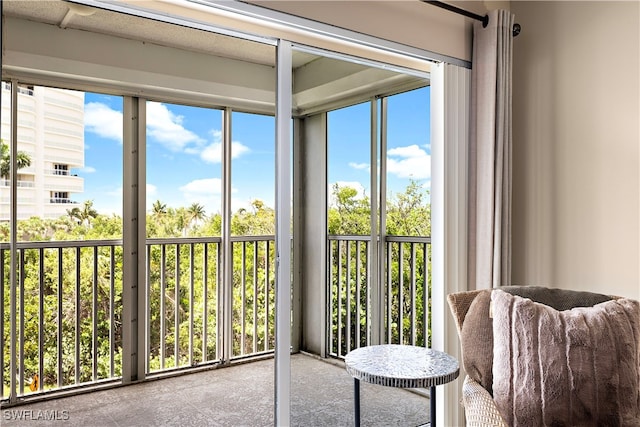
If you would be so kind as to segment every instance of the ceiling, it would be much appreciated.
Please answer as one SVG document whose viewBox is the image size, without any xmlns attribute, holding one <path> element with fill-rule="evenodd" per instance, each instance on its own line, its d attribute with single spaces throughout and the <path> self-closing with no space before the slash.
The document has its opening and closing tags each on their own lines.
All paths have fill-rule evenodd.
<svg viewBox="0 0 640 427">
<path fill-rule="evenodd" d="M 79 32 L 99 34 L 206 55 L 210 57 L 224 58 L 275 69 L 276 61 L 276 50 L 274 45 L 213 32 L 59 0 L 4 0 L 2 4 L 5 17 L 45 24 L 65 34 L 67 29 Z M 348 105 L 368 99 L 374 96 L 390 94 L 424 85 L 425 80 L 386 69 L 319 55 L 314 52 L 294 50 L 292 57 L 293 79 L 293 108 L 301 114 Z M 275 91 L 275 81 L 271 90 Z"/>
<path fill-rule="evenodd" d="M 7 16 L 55 25 L 64 28 L 83 30 L 171 47 L 264 65 L 275 66 L 275 50 L 274 46 L 240 38 L 153 20 L 58 0 L 43 0 L 39 1 L 23 0 L 4 0 L 3 5 L 3 13 Z M 294 52 L 293 68 L 296 68 L 314 60 L 316 56 L 301 52 Z"/>
</svg>

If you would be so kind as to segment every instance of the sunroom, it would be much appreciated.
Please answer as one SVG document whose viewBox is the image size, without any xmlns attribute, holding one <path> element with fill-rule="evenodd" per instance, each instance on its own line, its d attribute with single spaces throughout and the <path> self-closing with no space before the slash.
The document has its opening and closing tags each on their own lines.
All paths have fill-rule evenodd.
<svg viewBox="0 0 640 427">
<path fill-rule="evenodd" d="M 273 364 L 274 423 L 288 426 L 291 415 L 292 355 L 302 354 L 339 363 L 350 350 L 370 344 L 397 343 L 431 347 L 458 355 L 457 344 L 445 305 L 445 294 L 459 289 L 463 263 L 464 213 L 455 202 L 464 201 L 464 182 L 456 177 L 465 161 L 469 63 L 404 45 L 237 2 L 195 2 L 9 1 L 2 5 L 2 138 L 11 167 L 2 189 L 3 242 L 1 246 L 0 358 L 3 408 L 188 373 L 259 362 Z M 446 421 L 459 418 L 456 385 L 450 385 L 438 402 L 438 411 Z"/>
</svg>

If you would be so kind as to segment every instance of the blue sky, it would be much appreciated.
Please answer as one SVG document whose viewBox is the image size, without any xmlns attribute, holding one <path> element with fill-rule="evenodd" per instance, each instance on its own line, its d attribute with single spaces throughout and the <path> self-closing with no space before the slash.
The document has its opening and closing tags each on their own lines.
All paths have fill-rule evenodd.
<svg viewBox="0 0 640 427">
<path fill-rule="evenodd" d="M 216 110 L 153 102 L 147 102 L 147 209 L 158 199 L 170 207 L 186 207 L 195 202 L 204 205 L 207 214 L 220 212 L 221 142 L 222 112 Z M 84 179 L 85 192 L 73 196 L 76 201 L 92 200 L 100 213 L 121 213 L 122 197 L 122 97 L 85 93 L 85 167 L 75 172 Z M 235 112 L 232 116 L 232 209 L 247 208 L 253 200 L 258 199 L 273 207 L 275 194 L 275 124 L 274 117 Z M 429 87 L 393 96 L 388 100 L 388 172 L 389 190 L 394 193 L 403 191 L 411 177 L 426 185 L 430 183 L 429 104 Z M 328 166 L 329 182 L 356 187 L 361 194 L 369 195 L 370 160 L 369 155 L 369 104 L 365 103 L 329 113 L 329 162 Z"/>
</svg>

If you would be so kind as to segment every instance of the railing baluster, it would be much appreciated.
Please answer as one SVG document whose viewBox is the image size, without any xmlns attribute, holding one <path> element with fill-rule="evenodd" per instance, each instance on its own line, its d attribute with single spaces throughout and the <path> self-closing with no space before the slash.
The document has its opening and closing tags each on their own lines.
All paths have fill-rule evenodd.
<svg viewBox="0 0 640 427">
<path fill-rule="evenodd" d="M 152 316 L 151 311 L 151 295 L 152 291 L 151 276 L 151 245 L 146 245 L 145 268 L 145 289 L 146 303 L 145 314 L 147 321 L 145 322 L 146 326 L 146 351 L 145 360 L 146 372 L 148 373 L 150 369 L 150 365 L 152 350 L 151 321 Z"/>
<path fill-rule="evenodd" d="M 355 302 L 355 313 L 356 311 L 355 320 L 355 338 L 354 347 L 359 349 L 361 338 L 361 313 L 360 315 L 361 307 L 361 241 L 358 240 L 356 243 L 356 286 L 355 293 L 356 297 Z"/>
<path fill-rule="evenodd" d="M 110 245 L 110 277 L 109 300 L 109 313 L 110 318 L 109 325 L 110 359 L 110 377 L 114 377 L 115 365 L 115 299 L 115 246 Z"/>
<path fill-rule="evenodd" d="M 19 388 L 17 392 L 18 395 L 22 395 L 24 390 L 24 378 L 25 374 L 24 369 L 24 324 L 25 320 L 24 305 L 24 250 L 19 250 L 19 275 L 18 279 L 19 293 L 19 311 L 20 315 L 19 326 L 19 352 L 18 356 L 20 361 L 19 364 Z"/>
<path fill-rule="evenodd" d="M 80 348 L 81 344 L 80 339 L 80 330 L 81 326 L 80 322 L 81 312 L 81 291 L 80 287 L 81 281 L 80 273 L 81 269 L 81 247 L 76 247 L 76 269 L 75 308 L 75 382 L 77 385 L 80 381 Z"/>
<path fill-rule="evenodd" d="M 334 352 L 333 342 L 334 336 L 333 332 L 334 324 L 333 317 L 334 309 L 333 298 L 334 294 L 333 291 L 334 259 L 334 241 L 330 240 L 328 246 L 328 258 L 329 262 L 328 279 L 327 283 L 329 288 L 328 292 L 329 308 L 328 314 L 329 320 L 329 326 L 328 331 L 329 335 L 328 339 L 329 347 L 329 352 L 337 355 L 338 353 L 336 348 Z"/>
<path fill-rule="evenodd" d="M 189 365 L 193 365 L 193 344 L 194 322 L 194 276 L 194 243 L 191 243 L 190 246 L 189 263 L 190 273 L 189 284 L 190 282 L 189 293 Z"/>
<path fill-rule="evenodd" d="M 44 274 L 44 248 L 39 248 L 39 309 L 38 348 L 38 354 L 39 358 L 38 367 L 38 390 L 43 391 L 43 381 L 44 377 L 43 373 L 44 369 Z"/>
<path fill-rule="evenodd" d="M 393 300 L 392 289 L 392 258 L 393 242 L 387 242 L 386 244 L 387 248 L 386 252 L 387 256 L 386 265 L 386 298 L 387 306 L 386 310 L 387 328 L 387 343 L 392 343 L 392 304 Z M 383 244 L 382 242 L 379 244 Z"/>
<path fill-rule="evenodd" d="M 343 245 L 342 242 L 338 242 L 338 262 L 337 281 L 338 285 L 337 290 L 337 314 L 338 312 L 337 321 L 338 325 L 337 332 L 337 336 L 338 340 L 337 345 L 337 353 L 340 357 L 343 355 L 342 350 L 342 337 L 343 333 L 342 322 L 342 258 L 343 260 L 342 253 L 343 255 L 342 249 Z"/>
<path fill-rule="evenodd" d="M 63 248 L 59 247 L 58 250 L 58 261 L 57 306 L 58 304 L 57 311 L 57 377 L 58 387 L 63 387 L 63 317 L 62 319 L 63 310 Z"/>
<path fill-rule="evenodd" d="M 203 308 L 203 325 L 202 348 L 202 361 L 205 362 L 208 360 L 208 350 L 207 346 L 208 340 L 208 275 L 208 243 L 204 242 L 203 247 Z"/>
<path fill-rule="evenodd" d="M 264 323 L 265 327 L 264 342 L 264 351 L 269 350 L 269 290 L 269 252 L 270 246 L 268 240 L 265 245 L 265 308 L 265 319 Z"/>
<path fill-rule="evenodd" d="M 431 245 L 425 242 L 423 251 L 425 275 L 423 292 L 424 296 L 424 336 L 424 347 L 432 347 L 429 339 L 431 327 L 431 316 L 430 307 L 431 295 L 429 283 L 431 275 L 430 264 L 430 251 Z"/>
<path fill-rule="evenodd" d="M 345 281 L 346 299 L 345 304 L 346 302 L 346 350 L 345 355 L 351 350 L 351 284 L 351 247 L 350 245 L 351 241 L 346 241 L 346 277 Z"/>
<path fill-rule="evenodd" d="M 411 329 L 410 333 L 411 345 L 416 345 L 416 309 L 417 311 L 416 302 L 416 247 L 415 243 L 410 243 L 411 251 L 411 268 L 410 272 L 411 278 L 411 290 L 410 288 L 411 296 L 411 302 L 410 323 Z"/>
<path fill-rule="evenodd" d="M 371 290 L 369 284 L 371 283 L 370 278 L 371 274 L 370 253 L 369 251 L 372 246 L 368 241 L 365 242 L 366 266 L 366 290 L 365 313 L 365 344 L 370 345 L 371 330 L 370 319 L 370 312 Z"/>
<path fill-rule="evenodd" d="M 178 367 L 180 365 L 179 360 L 179 356 L 180 345 L 179 341 L 180 313 L 180 251 L 181 245 L 176 243 L 175 248 L 175 268 L 174 305 L 174 340 L 175 338 L 174 347 L 174 367 Z"/>
<path fill-rule="evenodd" d="M 98 253 L 98 248 L 96 245 L 93 249 L 93 280 L 92 289 L 93 293 L 92 304 L 92 313 L 93 317 L 92 326 L 92 380 L 96 382 L 98 375 L 98 360 L 97 356 L 98 342 L 97 332 L 98 324 Z"/>
<path fill-rule="evenodd" d="M 253 296 L 254 294 L 253 301 L 253 352 L 256 353 L 257 351 L 257 338 L 258 328 L 257 323 L 258 319 L 257 312 L 258 288 L 257 268 L 258 262 L 258 243 L 256 240 L 253 244 Z"/>
<path fill-rule="evenodd" d="M 404 324 L 403 312 L 404 304 L 404 276 L 403 272 L 404 266 L 404 256 L 403 251 L 404 245 L 401 241 L 398 245 L 398 312 L 398 344 L 404 344 Z"/>
<path fill-rule="evenodd" d="M 246 323 L 246 241 L 242 241 L 241 258 L 242 258 L 241 265 L 241 314 L 241 334 L 240 351 L 240 355 L 245 354 L 245 345 Z"/>
<path fill-rule="evenodd" d="M 167 315 L 165 306 L 166 288 L 166 244 L 161 244 L 160 277 L 160 354 L 160 369 L 165 370 L 166 344 L 166 324 L 165 320 Z"/>
</svg>

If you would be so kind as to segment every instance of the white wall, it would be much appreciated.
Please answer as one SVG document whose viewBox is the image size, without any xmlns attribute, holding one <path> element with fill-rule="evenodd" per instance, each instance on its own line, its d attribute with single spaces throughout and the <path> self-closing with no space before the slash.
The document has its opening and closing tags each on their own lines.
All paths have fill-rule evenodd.
<svg viewBox="0 0 640 427">
<path fill-rule="evenodd" d="M 640 298 L 640 150 L 639 108 L 640 2 L 597 2 L 518 2 L 511 2 L 511 8 L 523 29 L 514 44 L 513 134 L 514 144 L 513 283 L 546 285 L 563 288 L 581 289 Z"/>
</svg>

